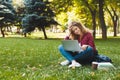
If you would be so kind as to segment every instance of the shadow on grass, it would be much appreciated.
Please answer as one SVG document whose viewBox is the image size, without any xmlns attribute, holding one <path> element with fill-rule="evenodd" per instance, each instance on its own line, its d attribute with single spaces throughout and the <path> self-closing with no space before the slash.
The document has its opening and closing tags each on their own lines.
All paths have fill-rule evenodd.
<svg viewBox="0 0 120 80">
<path fill-rule="evenodd" d="M 26 39 L 39 40 L 63 40 L 63 38 L 49 38 L 45 39 L 42 37 L 0 37 L 0 39 Z M 107 39 L 97 38 L 96 37 L 95 41 L 120 41 L 120 37 L 119 36 L 117 37 L 108 37 Z"/>
<path fill-rule="evenodd" d="M 45 39 L 41 37 L 33 37 L 35 38 L 31 37 L 0 37 L 0 39 L 26 39 L 39 40 L 63 40 L 63 38 L 49 38 Z"/>
</svg>

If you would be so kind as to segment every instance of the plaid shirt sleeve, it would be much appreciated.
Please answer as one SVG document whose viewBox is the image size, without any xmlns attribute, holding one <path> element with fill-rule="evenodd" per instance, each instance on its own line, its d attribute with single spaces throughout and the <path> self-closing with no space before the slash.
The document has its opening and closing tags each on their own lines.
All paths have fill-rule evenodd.
<svg viewBox="0 0 120 80">
<path fill-rule="evenodd" d="M 95 46 L 94 39 L 91 33 L 86 33 L 83 37 L 81 41 L 80 40 L 82 46 L 83 45 L 87 45 L 91 46 L 94 50 L 96 50 Z"/>
</svg>

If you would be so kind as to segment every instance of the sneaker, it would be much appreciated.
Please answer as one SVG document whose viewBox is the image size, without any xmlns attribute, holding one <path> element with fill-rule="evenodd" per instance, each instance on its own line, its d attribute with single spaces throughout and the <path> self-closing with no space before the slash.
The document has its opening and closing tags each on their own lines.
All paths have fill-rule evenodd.
<svg viewBox="0 0 120 80">
<path fill-rule="evenodd" d="M 70 62 L 67 60 L 64 61 L 60 63 L 62 66 L 68 65 Z"/>
<path fill-rule="evenodd" d="M 71 68 L 76 67 L 80 67 L 82 65 L 80 63 L 76 62 L 75 62 L 68 66 L 70 68 L 73 67 Z"/>
</svg>

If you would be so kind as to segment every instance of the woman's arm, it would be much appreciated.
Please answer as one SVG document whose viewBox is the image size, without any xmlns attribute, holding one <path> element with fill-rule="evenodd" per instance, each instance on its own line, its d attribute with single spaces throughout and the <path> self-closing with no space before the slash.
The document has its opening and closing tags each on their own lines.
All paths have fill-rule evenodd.
<svg viewBox="0 0 120 80">
<path fill-rule="evenodd" d="M 91 33 L 87 33 L 86 36 L 85 34 L 81 42 L 82 46 L 84 50 L 88 47 L 86 46 L 91 46 L 94 50 L 95 48 L 94 39 Z"/>
</svg>

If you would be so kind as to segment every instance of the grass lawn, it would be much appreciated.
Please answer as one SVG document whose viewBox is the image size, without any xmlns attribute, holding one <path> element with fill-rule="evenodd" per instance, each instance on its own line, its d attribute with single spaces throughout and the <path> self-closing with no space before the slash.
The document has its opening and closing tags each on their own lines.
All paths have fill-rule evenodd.
<svg viewBox="0 0 120 80">
<path fill-rule="evenodd" d="M 68 68 L 68 66 L 60 66 L 59 63 L 64 60 L 64 59 L 60 54 L 58 50 L 58 45 L 59 45 L 61 40 L 59 39 L 51 39 L 46 40 L 38 39 L 18 38 L 0 38 L 0 80 L 120 80 L 120 38 L 110 38 L 106 40 L 97 39 L 95 40 L 96 46 L 99 52 L 99 53 L 104 54 L 108 56 L 113 60 L 113 65 L 117 68 L 114 70 L 93 70 L 91 69 L 91 65 L 81 66 L 83 67 L 72 69 Z"/>
</svg>

